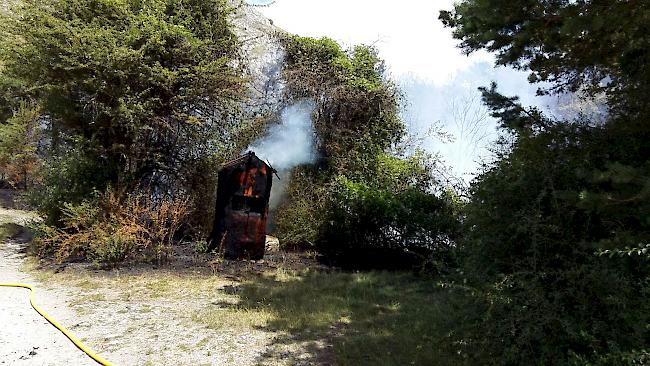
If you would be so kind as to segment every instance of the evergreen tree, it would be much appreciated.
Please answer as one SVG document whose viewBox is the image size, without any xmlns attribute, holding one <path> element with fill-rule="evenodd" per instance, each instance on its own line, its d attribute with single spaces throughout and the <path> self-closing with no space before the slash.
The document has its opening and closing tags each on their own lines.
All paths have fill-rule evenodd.
<svg viewBox="0 0 650 366">
<path fill-rule="evenodd" d="M 147 186 L 163 194 L 170 191 L 212 190 L 203 185 L 214 181 L 205 177 L 207 167 L 214 168 L 220 155 L 239 148 L 227 140 L 239 123 L 232 118 L 243 92 L 243 81 L 238 63 L 239 45 L 229 23 L 230 5 L 224 0 L 29 0 L 19 2 L 0 16 L 0 96 L 2 111 L 14 109 L 22 100 L 30 100 L 42 107 L 43 120 L 49 123 L 51 149 L 43 178 L 51 196 L 38 199 L 55 220 L 62 202 L 78 202 L 95 190 L 103 191 L 107 185 L 130 188 L 140 185 Z M 63 187 L 54 182 L 68 181 Z"/>
<path fill-rule="evenodd" d="M 473 182 L 464 225 L 466 230 L 462 244 L 465 271 L 485 295 L 484 312 L 473 328 L 459 337 L 473 344 L 473 358 L 503 364 L 642 364 L 647 361 L 646 345 L 650 343 L 650 305 L 650 261 L 643 251 L 650 242 L 650 112 L 647 94 L 650 77 L 648 58 L 650 5 L 645 2 L 605 0 L 549 1 L 527 0 L 504 2 L 493 0 L 466 0 L 456 4 L 453 11 L 442 11 L 440 17 L 444 24 L 451 27 L 466 52 L 484 49 L 495 52 L 498 64 L 529 70 L 531 82 L 548 82 L 545 92 L 584 91 L 591 93 L 605 93 L 610 110 L 603 124 L 583 119 L 572 121 L 555 121 L 535 109 L 521 107 L 517 98 L 500 95 L 495 86 L 481 89 L 484 101 L 503 129 L 504 137 L 496 148 L 496 158 Z"/>
</svg>

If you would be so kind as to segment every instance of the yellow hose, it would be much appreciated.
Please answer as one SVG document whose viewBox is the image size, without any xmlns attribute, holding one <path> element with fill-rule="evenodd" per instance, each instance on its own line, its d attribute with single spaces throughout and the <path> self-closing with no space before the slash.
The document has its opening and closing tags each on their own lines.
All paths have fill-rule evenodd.
<svg viewBox="0 0 650 366">
<path fill-rule="evenodd" d="M 0 284 L 0 287 L 12 287 L 25 288 L 31 290 L 30 299 L 31 306 L 42 316 L 55 327 L 59 330 L 82 351 L 98 363 L 105 366 L 112 366 L 113 364 L 103 358 L 87 347 L 68 330 L 51 317 L 37 305 L 35 303 L 34 299 L 35 295 L 35 291 L 32 286 L 25 284 L 21 284 Z"/>
</svg>

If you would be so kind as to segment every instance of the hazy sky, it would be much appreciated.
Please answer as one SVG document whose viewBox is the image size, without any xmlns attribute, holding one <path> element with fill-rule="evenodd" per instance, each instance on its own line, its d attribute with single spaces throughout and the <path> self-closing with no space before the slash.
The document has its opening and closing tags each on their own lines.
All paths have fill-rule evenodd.
<svg viewBox="0 0 650 366">
<path fill-rule="evenodd" d="M 270 6 L 258 8 L 264 15 L 273 20 L 274 24 L 290 32 L 304 36 L 320 37 L 327 36 L 346 46 L 362 43 L 375 45 L 388 67 L 391 76 L 405 91 L 408 102 L 402 116 L 411 132 L 425 133 L 433 123 L 438 123 L 454 136 L 454 142 L 444 143 L 436 139 L 428 138 L 423 140 L 422 146 L 431 151 L 441 153 L 445 161 L 457 174 L 469 179 L 478 166 L 478 162 L 486 153 L 485 147 L 496 137 L 496 123 L 490 118 L 484 118 L 486 111 L 478 101 L 480 97 L 476 87 L 487 85 L 493 80 L 498 82 L 502 93 L 521 96 L 524 103 L 543 106 L 544 101 L 534 97 L 535 88 L 528 85 L 525 74 L 504 68 L 493 69 L 493 56 L 482 51 L 466 57 L 456 46 L 458 42 L 451 37 L 451 31 L 444 28 L 438 18 L 439 10 L 452 8 L 453 0 L 406 0 L 402 1 L 360 0 L 278 0 Z M 479 127 L 468 131 L 468 125 L 475 119 L 480 119 Z M 471 118 L 462 118 L 462 110 L 470 113 Z"/>
<path fill-rule="evenodd" d="M 286 30 L 300 35 L 317 37 L 328 36 L 348 46 L 355 44 L 374 44 L 378 47 L 381 57 L 387 61 L 393 74 L 397 77 L 411 73 L 436 83 L 448 82 L 453 75 L 479 61 L 491 61 L 491 56 L 485 53 L 474 54 L 468 57 L 462 54 L 454 47 L 457 43 L 437 19 L 439 10 L 451 8 L 452 0 L 410 0 L 400 1 L 354 0 L 329 0 L 325 1 L 305 0 L 278 0 L 269 7 L 259 8 L 261 12 L 274 21 L 276 25 Z"/>
</svg>

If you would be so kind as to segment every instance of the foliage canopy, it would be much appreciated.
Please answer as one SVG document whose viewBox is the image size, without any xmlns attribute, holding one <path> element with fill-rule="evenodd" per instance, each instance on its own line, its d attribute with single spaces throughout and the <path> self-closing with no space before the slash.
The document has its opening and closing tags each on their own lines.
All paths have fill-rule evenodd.
<svg viewBox="0 0 650 366">
<path fill-rule="evenodd" d="M 330 38 L 317 39 L 298 37 L 289 37 L 284 40 L 287 51 L 287 68 L 284 72 L 291 98 L 313 98 L 317 103 L 314 118 L 320 161 L 318 166 L 301 168 L 294 172 L 289 190 L 289 200 L 277 215 L 280 234 L 297 244 L 309 243 L 338 264 L 351 267 L 377 267 L 402 268 L 426 262 L 434 252 L 438 258 L 446 253 L 458 224 L 454 201 L 450 198 L 432 194 L 441 187 L 433 176 L 434 165 L 431 157 L 421 152 L 411 156 L 401 155 L 399 151 L 406 129 L 398 114 L 401 97 L 395 86 L 383 76 L 384 66 L 372 47 L 358 46 L 346 52 Z M 309 222 L 295 219 L 299 217 L 310 217 Z"/>
<path fill-rule="evenodd" d="M 593 0 L 556 0 L 552 1 L 524 0 L 510 1 L 506 4 L 499 0 L 473 0 L 458 2 L 451 11 L 441 11 L 440 18 L 445 25 L 453 28 L 453 35 L 460 40 L 462 48 L 467 54 L 482 48 L 496 53 L 497 63 L 531 71 L 529 79 L 533 82 L 550 82 L 552 91 L 561 91 L 585 89 L 595 92 L 606 90 L 610 103 L 625 105 L 638 104 L 648 90 L 649 80 L 650 42 L 647 35 L 647 26 L 650 15 L 650 4 L 642 1 Z M 627 98 L 632 92 L 635 97 L 631 99 Z"/>
<path fill-rule="evenodd" d="M 483 100 L 503 128 L 504 136 L 495 150 L 496 160 L 487 166 L 472 184 L 470 201 L 466 207 L 462 245 L 463 269 L 483 299 L 477 319 L 457 336 L 467 344 L 465 351 L 470 359 L 511 364 L 531 363 L 542 364 L 642 364 L 647 361 L 646 345 L 650 343 L 648 298 L 650 294 L 650 263 L 645 256 L 638 255 L 650 240 L 650 132 L 647 87 L 649 78 L 647 18 L 650 13 L 647 3 L 618 1 L 517 1 L 505 3 L 491 0 L 466 0 L 456 4 L 454 10 L 441 12 L 440 17 L 444 24 L 451 27 L 467 53 L 484 48 L 497 53 L 497 63 L 530 70 L 532 82 L 545 81 L 552 92 L 583 91 L 605 93 L 610 110 L 603 124 L 583 118 L 573 121 L 559 121 L 545 116 L 538 110 L 521 106 L 517 98 L 500 95 L 495 85 L 481 89 Z M 599 253 L 630 253 L 624 256 L 604 256 Z"/>
<path fill-rule="evenodd" d="M 135 187 L 146 185 L 155 193 L 163 196 L 174 190 L 191 194 L 205 184 L 214 183 L 202 173 L 206 165 L 215 166 L 220 158 L 241 147 L 231 145 L 229 137 L 238 122 L 233 117 L 244 86 L 238 62 L 239 45 L 229 23 L 230 5 L 224 0 L 158 0 L 134 1 L 112 0 L 30 0 L 19 3 L 1 17 L 0 52 L 0 94 L 3 110 L 12 115 L 23 99 L 39 105 L 49 133 L 48 157 L 44 186 L 53 186 L 64 176 L 71 186 L 88 186 L 76 193 L 59 187 L 60 195 L 43 208 L 55 222 L 60 215 L 61 202 L 81 202 L 94 189 L 101 191 L 108 186 Z M 98 176 L 88 185 L 84 177 L 59 170 L 56 162 L 74 156 L 91 163 L 89 174 Z"/>
</svg>

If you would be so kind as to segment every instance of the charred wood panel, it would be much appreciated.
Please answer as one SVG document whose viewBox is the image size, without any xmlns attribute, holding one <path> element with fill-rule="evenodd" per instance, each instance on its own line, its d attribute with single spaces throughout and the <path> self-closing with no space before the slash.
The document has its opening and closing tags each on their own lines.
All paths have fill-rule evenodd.
<svg viewBox="0 0 650 366">
<path fill-rule="evenodd" d="M 225 164 L 219 172 L 214 226 L 210 239 L 210 250 L 217 248 L 223 252 L 225 258 L 234 259 L 261 259 L 264 255 L 268 208 L 272 182 L 273 169 L 256 156 L 252 151 L 242 156 Z"/>
</svg>

